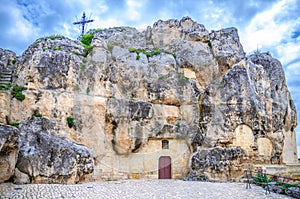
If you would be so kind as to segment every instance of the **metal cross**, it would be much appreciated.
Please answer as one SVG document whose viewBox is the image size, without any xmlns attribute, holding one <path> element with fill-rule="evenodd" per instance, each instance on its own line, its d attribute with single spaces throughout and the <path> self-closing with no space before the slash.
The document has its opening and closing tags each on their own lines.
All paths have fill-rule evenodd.
<svg viewBox="0 0 300 199">
<path fill-rule="evenodd" d="M 83 35 L 84 33 L 84 29 L 86 24 L 95 21 L 93 20 L 86 20 L 86 17 L 85 12 L 83 12 L 82 21 L 75 22 L 72 24 L 76 25 L 81 24 L 82 26 L 82 30 L 81 34 Z"/>
</svg>

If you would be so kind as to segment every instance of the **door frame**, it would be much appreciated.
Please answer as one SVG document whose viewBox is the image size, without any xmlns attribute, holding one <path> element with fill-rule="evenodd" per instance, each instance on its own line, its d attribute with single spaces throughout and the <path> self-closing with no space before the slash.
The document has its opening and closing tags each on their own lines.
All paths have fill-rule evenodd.
<svg viewBox="0 0 300 199">
<path fill-rule="evenodd" d="M 158 162 L 158 179 L 172 179 L 172 166 L 171 157 L 169 156 L 160 156 Z M 162 164 L 166 164 L 162 161 L 164 160 L 168 160 L 167 164 L 168 163 L 170 163 L 166 166 L 168 167 L 162 167 Z M 168 178 L 165 178 L 166 174 L 165 172 L 168 172 L 167 177 Z M 169 167 L 168 168 L 170 169 L 163 169 L 165 168 Z"/>
</svg>

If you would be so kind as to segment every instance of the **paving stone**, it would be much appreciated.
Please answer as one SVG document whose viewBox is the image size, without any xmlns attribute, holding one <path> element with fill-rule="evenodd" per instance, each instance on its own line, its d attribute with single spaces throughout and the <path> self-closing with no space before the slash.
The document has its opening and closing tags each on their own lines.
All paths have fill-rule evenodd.
<svg viewBox="0 0 300 199">
<path fill-rule="evenodd" d="M 258 198 L 287 199 L 292 198 L 287 196 L 274 193 L 265 196 L 265 191 L 263 188 L 253 185 L 251 189 L 245 189 L 245 184 L 241 183 L 216 183 L 192 181 L 172 180 L 129 180 L 127 181 L 92 182 L 72 185 L 46 184 L 37 184 L 17 185 L 9 183 L 0 184 L 0 199 L 19 199 L 23 198 L 26 199 L 62 199 L 60 198 L 75 199 L 116 198 L 136 199 L 141 198 L 202 198 L 207 199 L 224 198 L 237 199 Z"/>
</svg>

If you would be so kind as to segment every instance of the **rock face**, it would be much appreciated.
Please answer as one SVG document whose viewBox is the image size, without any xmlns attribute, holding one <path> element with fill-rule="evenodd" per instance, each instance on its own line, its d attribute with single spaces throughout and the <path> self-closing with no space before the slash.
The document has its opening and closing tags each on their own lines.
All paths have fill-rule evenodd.
<svg viewBox="0 0 300 199">
<path fill-rule="evenodd" d="M 1 146 L 1 180 L 2 182 L 12 177 L 14 182 L 18 184 L 29 183 L 63 183 L 67 184 L 76 183 L 84 179 L 85 175 L 93 172 L 94 165 L 91 152 L 88 148 L 64 138 L 60 138 L 53 135 L 55 123 L 47 118 L 32 118 L 25 120 L 19 124 L 19 129 L 13 127 L 2 125 L 0 126 Z"/>
<path fill-rule="evenodd" d="M 0 48 L 0 69 L 1 71 L 7 67 L 11 65 L 14 65 L 16 61 L 16 54 L 13 52 L 9 50 L 7 50 Z"/>
<path fill-rule="evenodd" d="M 1 183 L 7 180 L 14 174 L 15 164 L 16 164 L 19 150 L 18 143 L 19 136 L 18 131 L 17 129 L 13 127 L 0 124 L 0 183 Z"/>
<path fill-rule="evenodd" d="M 20 132 L 20 150 L 16 168 L 20 171 L 32 177 L 32 183 L 75 183 L 82 179 L 84 175 L 93 172 L 93 163 L 92 154 L 90 150 L 83 146 L 63 138 L 59 138 L 52 135 L 55 124 L 53 121 L 45 118 L 33 118 L 22 122 L 19 126 Z"/>
<path fill-rule="evenodd" d="M 25 122 L 20 125 L 21 132 L 35 131 L 35 126 L 50 126 L 39 130 L 39 139 L 54 146 L 50 152 L 42 155 L 38 152 L 30 156 L 36 163 L 44 165 L 34 169 L 34 175 L 37 182 L 59 182 L 63 177 L 50 177 L 53 172 L 61 176 L 68 176 L 72 180 L 82 177 L 79 173 L 59 169 L 64 162 L 55 161 L 51 155 L 63 151 L 62 145 L 67 145 L 75 151 L 79 151 L 79 145 L 63 144 L 59 137 L 65 137 L 88 147 L 93 153 L 95 168 L 89 180 L 94 179 L 163 178 L 168 175 L 159 167 L 171 159 L 171 178 L 190 177 L 194 179 L 205 179 L 226 180 L 239 178 L 243 174 L 243 170 L 256 164 L 283 164 L 297 161 L 295 137 L 294 130 L 297 124 L 296 109 L 288 90 L 281 64 L 269 54 L 261 53 L 246 57 L 235 28 L 229 28 L 209 33 L 203 25 L 199 24 L 188 17 L 178 20 L 159 21 L 141 33 L 134 28 L 122 27 L 94 31 L 90 53 L 86 56 L 87 50 L 77 41 L 59 37 L 39 39 L 28 48 L 17 63 L 14 84 L 26 87 L 25 100 L 21 102 L 11 97 L 8 91 L 2 91 L 1 99 L 6 106 L 0 106 L 7 115 L 1 115 L 0 121 L 5 121 L 4 116 L 9 116 L 11 121 L 20 121 L 39 113 L 55 122 L 42 125 L 36 124 L 29 127 Z M 17 168 L 22 172 L 29 173 L 33 172 L 26 161 L 28 146 L 21 145 Z M 92 171 L 90 158 L 82 152 L 83 160 L 80 171 Z M 22 138 L 25 143 L 37 139 L 37 134 L 33 133 Z M 41 143 L 35 142 L 32 147 L 37 151 L 46 149 Z M 70 153 L 72 158 L 67 162 L 75 168 L 79 161 Z M 67 123 L 67 119 L 72 119 L 74 124 Z"/>
</svg>

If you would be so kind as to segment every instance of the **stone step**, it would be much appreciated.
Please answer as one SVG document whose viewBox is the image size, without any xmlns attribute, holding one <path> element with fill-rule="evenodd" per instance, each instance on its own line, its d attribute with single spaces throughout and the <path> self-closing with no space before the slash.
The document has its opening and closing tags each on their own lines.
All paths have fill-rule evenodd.
<svg viewBox="0 0 300 199">
<path fill-rule="evenodd" d="M 0 71 L 0 73 L 13 73 L 13 71 L 9 70 L 4 70 Z"/>
<path fill-rule="evenodd" d="M 1 76 L 2 74 L 11 75 L 12 73 L 13 72 L 3 71 L 5 72 L 1 71 L 0 74 Z"/>
<path fill-rule="evenodd" d="M 13 67 L 8 67 L 6 68 L 1 71 L 0 72 L 0 84 L 3 85 L 11 84 L 12 80 L 13 71 Z"/>
<path fill-rule="evenodd" d="M 9 82 L 11 82 L 11 78 L 0 78 L 0 81 Z"/>
<path fill-rule="evenodd" d="M 6 85 L 11 84 L 11 81 L 1 81 L 0 79 L 0 85 Z"/>
<path fill-rule="evenodd" d="M 1 77 L 0 76 L 0 81 L 11 81 L 11 77 L 3 77 L 5 78 Z"/>
<path fill-rule="evenodd" d="M 11 74 L 6 74 L 2 73 L 1 75 L 0 73 L 0 78 L 3 77 L 11 77 L 13 75 Z"/>
<path fill-rule="evenodd" d="M 0 77 L 3 76 L 12 76 L 12 73 L 0 73 Z"/>
</svg>

